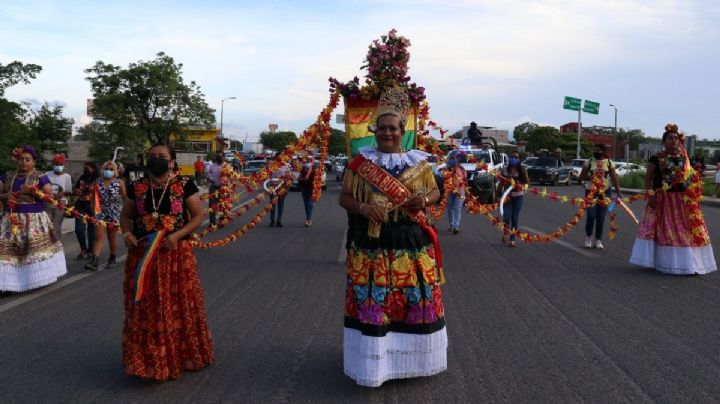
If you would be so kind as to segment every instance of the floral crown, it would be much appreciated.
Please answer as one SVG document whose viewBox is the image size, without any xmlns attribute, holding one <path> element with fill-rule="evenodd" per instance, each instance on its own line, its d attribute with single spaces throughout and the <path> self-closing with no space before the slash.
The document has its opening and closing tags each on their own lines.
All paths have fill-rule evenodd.
<svg viewBox="0 0 720 404">
<path fill-rule="evenodd" d="M 668 123 L 665 127 L 665 134 L 670 133 L 674 133 L 678 134 L 678 138 L 680 142 L 684 142 L 684 137 L 685 139 L 684 133 L 680 132 L 677 124 L 672 123 Z"/>
<path fill-rule="evenodd" d="M 31 155 L 34 159 L 38 158 L 35 150 L 32 146 L 28 145 L 24 145 L 24 146 L 14 148 L 12 152 L 12 159 L 17 161 L 23 153 L 27 153 Z"/>
<path fill-rule="evenodd" d="M 399 117 L 401 121 L 405 122 L 410 105 L 410 101 L 407 92 L 400 88 L 394 87 L 390 87 L 381 94 L 378 104 L 378 107 L 375 115 L 376 119 L 384 115 L 393 115 Z"/>
</svg>

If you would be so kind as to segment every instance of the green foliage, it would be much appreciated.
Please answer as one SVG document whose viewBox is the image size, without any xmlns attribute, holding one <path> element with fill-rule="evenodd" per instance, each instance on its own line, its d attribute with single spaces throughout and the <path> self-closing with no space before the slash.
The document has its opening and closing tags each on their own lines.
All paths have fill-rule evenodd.
<svg viewBox="0 0 720 404">
<path fill-rule="evenodd" d="M 241 151 L 243 148 L 243 143 L 238 140 L 230 139 L 229 142 L 229 149 L 232 150 L 236 150 Z"/>
<path fill-rule="evenodd" d="M 107 160 L 112 159 L 115 148 L 120 146 L 125 148 L 122 152 L 122 156 L 134 156 L 145 151 L 149 144 L 140 131 L 136 128 L 112 124 L 108 125 L 97 121 L 94 121 L 79 129 L 77 140 L 90 141 L 89 156 L 94 160 L 103 162 Z"/>
<path fill-rule="evenodd" d="M 41 66 L 34 64 L 24 64 L 18 61 L 14 61 L 6 65 L 0 64 L 0 97 L 2 97 L 6 89 L 12 86 L 20 83 L 29 84 L 31 79 L 36 78 L 36 75 L 41 72 L 42 68 Z"/>
<path fill-rule="evenodd" d="M 331 131 L 331 135 L 329 140 L 328 149 L 328 154 L 332 155 L 345 154 L 346 150 L 345 132 L 341 130 L 335 129 L 333 128 Z"/>
<path fill-rule="evenodd" d="M 529 133 L 539 128 L 540 125 L 531 122 L 525 122 L 514 128 L 513 133 L 513 137 L 516 142 L 521 141 L 527 141 L 528 139 Z"/>
<path fill-rule="evenodd" d="M 458 130 L 450 136 L 451 138 L 456 139 L 462 139 L 463 133 L 463 131 L 462 130 Z"/>
<path fill-rule="evenodd" d="M 25 116 L 25 111 L 20 104 L 0 98 L 0 171 L 7 171 L 15 168 L 15 163 L 10 157 L 14 148 L 27 143 L 30 133 L 29 129 L 24 122 Z"/>
<path fill-rule="evenodd" d="M 273 133 L 265 131 L 260 134 L 260 140 L 264 148 L 279 151 L 283 150 L 287 145 L 293 143 L 297 141 L 297 137 L 295 133 L 291 131 L 285 131 L 277 132 Z"/>
<path fill-rule="evenodd" d="M 41 151 L 49 151 L 53 153 L 60 153 L 67 154 L 67 144 L 70 139 L 74 120 L 63 116 L 63 107 L 59 106 L 52 107 L 46 103 L 36 112 L 32 112 L 32 117 L 28 124 L 30 131 L 30 143 L 34 145 Z"/>
<path fill-rule="evenodd" d="M 639 172 L 631 172 L 618 178 L 621 188 L 640 189 L 644 189 L 645 179 L 645 173 Z"/>
<path fill-rule="evenodd" d="M 199 86 L 193 81 L 185 85 L 182 76 L 182 64 L 176 64 L 172 58 L 161 51 L 155 60 L 147 62 L 141 61 L 129 64 L 128 69 L 99 61 L 91 68 L 85 70 L 94 97 L 93 110 L 94 117 L 106 124 L 105 131 L 114 139 L 119 139 L 125 136 L 142 137 L 149 142 L 167 142 L 171 132 L 183 135 L 183 129 L 191 127 L 210 128 L 215 126 L 214 110 L 209 107 Z M 127 139 L 127 143 L 137 143 L 138 139 Z"/>
</svg>

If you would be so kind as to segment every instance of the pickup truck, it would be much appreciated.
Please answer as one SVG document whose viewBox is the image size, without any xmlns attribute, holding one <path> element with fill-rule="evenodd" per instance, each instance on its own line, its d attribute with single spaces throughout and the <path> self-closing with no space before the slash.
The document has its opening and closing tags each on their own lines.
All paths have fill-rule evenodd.
<svg viewBox="0 0 720 404">
<path fill-rule="evenodd" d="M 458 161 L 461 166 L 467 173 L 467 182 L 470 192 L 477 196 L 481 203 L 489 204 L 495 202 L 497 198 L 496 194 L 496 190 L 499 185 L 495 175 L 490 174 L 495 171 L 501 171 L 508 163 L 508 158 L 506 154 L 497 152 L 489 143 L 482 146 L 461 146 L 461 148 L 453 150 L 448 154 L 448 159 L 453 156 L 457 156 Z M 446 168 L 446 163 L 438 164 L 435 170 L 435 179 L 442 194 L 443 191 L 443 172 Z M 484 168 L 480 170 L 477 166 L 484 162 Z M 486 136 L 482 139 L 488 139 Z"/>
<path fill-rule="evenodd" d="M 533 165 L 527 168 L 528 176 L 531 183 L 536 182 L 542 184 L 547 183 L 551 185 L 556 185 L 563 183 L 566 185 L 570 185 L 573 177 L 573 168 L 570 166 L 566 166 L 560 157 L 539 157 L 533 164 Z"/>
</svg>

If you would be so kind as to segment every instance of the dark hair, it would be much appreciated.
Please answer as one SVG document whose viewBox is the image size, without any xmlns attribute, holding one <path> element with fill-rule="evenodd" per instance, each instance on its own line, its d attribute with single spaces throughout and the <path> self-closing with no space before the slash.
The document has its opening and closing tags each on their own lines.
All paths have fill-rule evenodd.
<svg viewBox="0 0 720 404">
<path fill-rule="evenodd" d="M 669 134 L 674 133 L 678 135 L 679 138 L 681 136 L 680 135 L 678 127 L 676 124 L 667 124 L 665 127 L 665 131 L 663 134 L 662 139 L 662 143 L 664 144 L 666 139 Z"/>
<path fill-rule="evenodd" d="M 158 143 L 153 144 L 148 151 L 156 147 L 160 147 L 161 146 L 166 148 L 170 155 L 171 159 L 172 160 L 176 160 L 176 153 L 174 149 L 169 145 L 165 143 L 161 142 L 156 142 Z"/>
<path fill-rule="evenodd" d="M 604 153 L 608 152 L 607 151 L 607 146 L 604 144 L 596 144 L 595 147 L 596 147 L 602 151 Z"/>
<path fill-rule="evenodd" d="M 93 172 L 89 174 L 88 178 L 91 182 L 99 177 L 99 171 L 97 163 L 93 161 L 87 161 L 83 164 L 93 169 Z"/>
</svg>

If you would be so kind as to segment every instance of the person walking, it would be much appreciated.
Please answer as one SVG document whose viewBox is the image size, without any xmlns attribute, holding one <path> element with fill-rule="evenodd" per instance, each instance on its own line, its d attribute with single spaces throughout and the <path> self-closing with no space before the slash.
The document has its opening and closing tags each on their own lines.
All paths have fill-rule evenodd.
<svg viewBox="0 0 720 404">
<path fill-rule="evenodd" d="M 53 170 L 46 172 L 45 175 L 50 181 L 53 193 L 53 198 L 64 206 L 69 202 L 65 194 L 72 194 L 72 180 L 70 175 L 64 171 L 65 157 L 61 154 L 56 154 L 52 160 L 52 164 Z M 65 215 L 65 209 L 50 203 L 46 203 L 46 211 L 53 225 L 54 230 L 58 239 L 61 239 L 62 229 L 62 225 Z"/>
<path fill-rule="evenodd" d="M 75 219 L 75 232 L 81 250 L 76 259 L 80 260 L 93 257 L 92 253 L 95 237 L 95 231 L 94 226 L 85 218 L 94 216 L 94 197 L 95 187 L 98 177 L 98 168 L 95 162 L 89 161 L 84 164 L 83 173 L 76 182 L 75 187 L 75 194 L 77 198 L 75 205 L 75 211 L 82 216 Z"/>
<path fill-rule="evenodd" d="M 315 173 L 315 169 L 312 158 L 308 156 L 302 166 L 298 180 L 305 211 L 305 219 L 304 226 L 308 227 L 312 226 L 312 216 L 314 204 L 312 197 L 314 187 Z"/>
<path fill-rule="evenodd" d="M 99 267 L 99 256 L 102 249 L 105 236 L 107 236 L 110 250 L 110 255 L 107 263 L 104 269 L 110 269 L 116 265 L 117 245 L 117 240 L 116 236 L 119 228 L 119 224 L 120 214 L 123 202 L 126 196 L 126 190 L 124 182 L 118 177 L 116 163 L 110 160 L 104 163 L 102 169 L 103 176 L 95 182 L 95 204 L 99 203 L 99 213 L 96 214 L 96 219 L 106 222 L 107 226 L 95 224 L 95 238 L 93 246 L 93 258 L 84 268 L 93 271 L 97 271 Z"/>
<path fill-rule="evenodd" d="M 271 176 L 271 187 L 269 191 L 271 198 L 275 197 L 276 192 L 274 187 L 287 187 L 284 185 L 280 185 L 285 183 L 285 179 L 291 176 L 290 164 L 286 164 L 286 165 L 277 169 Z M 287 192 L 283 192 L 280 196 L 277 197 L 277 204 L 273 205 L 270 214 L 270 227 L 276 227 L 281 228 L 283 227 L 282 220 L 285 199 L 287 195 Z M 270 160 L 267 165 L 268 169 L 270 166 Z"/>
<path fill-rule="evenodd" d="M 204 179 L 205 168 L 205 164 L 203 160 L 202 161 L 202 156 L 197 156 L 197 160 L 194 164 L 195 178 L 195 182 L 197 186 L 202 185 L 203 177 Z"/>
<path fill-rule="evenodd" d="M 581 177 L 585 181 L 585 196 L 587 197 L 592 187 L 592 177 L 598 177 L 602 179 L 602 188 L 593 196 L 593 205 L 588 208 L 586 212 L 586 227 L 585 225 L 586 238 L 584 244 L 586 248 L 594 248 L 602 250 L 604 248 L 602 240 L 604 222 L 608 207 L 601 204 L 601 201 L 608 200 L 612 200 L 613 196 L 610 186 L 610 181 L 615 188 L 617 198 L 622 198 L 619 183 L 614 164 L 607 156 L 607 146 L 603 144 L 596 144 L 593 150 L 593 156 L 585 163 L 581 172 Z"/>
<path fill-rule="evenodd" d="M 509 194 L 510 198 L 505 203 L 503 207 L 503 221 L 510 231 L 509 236 L 503 233 L 502 240 L 503 243 L 509 243 L 509 247 L 516 247 L 516 237 L 514 232 L 517 231 L 519 224 L 519 216 L 523 206 L 524 194 L 524 186 L 529 183 L 529 179 L 527 171 L 521 164 L 519 152 L 513 151 L 510 156 L 508 164 L 502 171 L 502 175 L 513 182 L 507 185 L 513 187 Z"/>
<path fill-rule="evenodd" d="M 373 387 L 381 386 L 386 380 L 436 375 L 447 368 L 447 336 L 441 286 L 444 282 L 437 232 L 427 221 L 425 208 L 439 199 L 439 191 L 427 159 L 430 154 L 417 150 L 402 151 L 401 145 L 409 103 L 408 96 L 403 90 L 392 88 L 381 95 L 375 122 L 375 139 L 377 146 L 360 148 L 356 157 L 350 162 L 344 176 L 339 203 L 348 212 L 347 251 L 347 276 L 345 284 L 344 341 L 344 372 L 359 385 Z"/>
<path fill-rule="evenodd" d="M 167 145 L 159 143 L 149 149 L 147 162 L 149 176 L 133 184 L 124 203 L 121 216 L 122 236 L 128 249 L 128 256 L 125 264 L 123 287 L 124 317 L 122 336 L 122 362 L 125 374 L 145 380 L 160 382 L 179 378 L 185 370 L 201 370 L 215 361 L 196 258 L 189 237 L 203 223 L 204 211 L 197 187 L 192 180 L 171 174 L 176 162 L 175 151 Z M 142 283 L 138 279 L 137 269 L 150 245 L 149 237 L 158 237 L 158 230 L 165 231 L 153 260 L 146 263 L 142 272 Z"/>
<path fill-rule="evenodd" d="M 461 218 L 462 208 L 465 197 L 467 178 L 467 173 L 459 163 L 458 161 L 457 154 L 452 154 L 449 158 L 447 164 L 447 168 L 450 172 L 452 177 L 452 186 L 447 201 L 447 206 L 449 223 L 449 227 L 448 231 L 453 234 L 458 234 L 459 232 Z"/>
<path fill-rule="evenodd" d="M 52 187 L 48 178 L 35 170 L 37 155 L 34 148 L 28 145 L 14 149 L 12 157 L 17 162 L 17 169 L 0 177 L 0 200 L 5 205 L 0 220 L 0 292 L 22 292 L 45 286 L 56 282 L 58 278 L 66 274 L 67 270 L 63 246 L 53 229 L 53 225 L 45 210 L 44 203 L 36 195 L 35 191 L 40 190 L 48 195 L 52 195 Z"/>
<path fill-rule="evenodd" d="M 222 185 L 222 177 L 221 179 L 222 168 L 224 164 L 224 156 L 222 152 L 217 152 L 215 156 L 215 162 L 207 168 L 207 179 L 209 187 L 209 206 L 210 204 L 209 222 L 210 226 L 215 226 L 217 221 L 217 213 L 219 201 L 219 197 L 217 194 Z"/>
<path fill-rule="evenodd" d="M 703 177 L 695 171 L 683 146 L 683 140 L 676 124 L 667 124 L 662 137 L 664 150 L 648 159 L 645 181 L 645 190 L 654 190 L 654 194 L 649 196 L 645 209 L 645 213 L 639 225 L 629 262 L 641 266 L 653 268 L 657 271 L 668 274 L 685 275 L 705 274 L 718 270 L 708 230 L 699 204 L 701 196 L 693 188 L 702 186 Z"/>
</svg>

